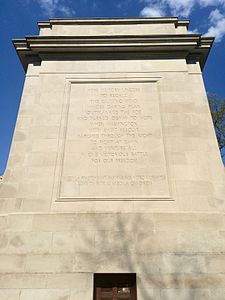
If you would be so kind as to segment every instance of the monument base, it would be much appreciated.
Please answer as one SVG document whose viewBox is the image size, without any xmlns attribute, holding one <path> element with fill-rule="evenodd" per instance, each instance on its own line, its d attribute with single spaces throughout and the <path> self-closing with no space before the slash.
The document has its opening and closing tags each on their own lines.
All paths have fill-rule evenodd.
<svg viewBox="0 0 225 300">
<path fill-rule="evenodd" d="M 223 213 L 201 212 L 197 213 L 183 212 L 155 212 L 153 213 L 128 213 L 124 214 L 104 213 L 91 213 L 77 214 L 73 213 L 19 214 L 10 214 L 0 218 L 2 230 L 1 240 L 0 289 L 0 299 L 25 300 L 31 299 L 70 300 L 93 300 L 93 278 L 95 273 L 135 273 L 137 280 L 137 300 L 162 299 L 218 299 L 224 299 L 225 285 L 225 225 Z"/>
</svg>

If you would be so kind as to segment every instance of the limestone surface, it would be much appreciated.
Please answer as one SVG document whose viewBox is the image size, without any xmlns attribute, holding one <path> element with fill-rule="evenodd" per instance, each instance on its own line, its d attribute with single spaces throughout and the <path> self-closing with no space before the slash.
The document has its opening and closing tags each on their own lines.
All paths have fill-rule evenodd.
<svg viewBox="0 0 225 300">
<path fill-rule="evenodd" d="M 14 44 L 26 73 L 26 78 L 7 168 L 0 186 L 0 299 L 15 300 L 92 300 L 94 293 L 93 279 L 95 273 L 137 273 L 137 300 L 168 300 L 172 299 L 187 300 L 224 300 L 225 290 L 225 192 L 224 169 L 217 144 L 201 72 L 214 39 L 195 34 L 189 34 L 187 30 L 188 22 L 172 18 L 151 19 L 55 19 L 39 23 L 40 35 L 22 40 L 14 40 Z"/>
</svg>

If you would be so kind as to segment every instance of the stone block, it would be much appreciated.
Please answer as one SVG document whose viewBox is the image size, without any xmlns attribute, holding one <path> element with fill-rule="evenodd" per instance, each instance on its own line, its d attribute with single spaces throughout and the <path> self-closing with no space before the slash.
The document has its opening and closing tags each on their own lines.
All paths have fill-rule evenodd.
<svg viewBox="0 0 225 300">
<path fill-rule="evenodd" d="M 23 212 L 30 212 L 31 210 L 34 212 L 49 212 L 49 210 L 51 206 L 51 201 L 50 199 L 42 198 L 36 197 L 38 198 L 21 198 L 21 204 L 20 211 Z"/>
<path fill-rule="evenodd" d="M 212 289 L 211 292 L 211 299 L 222 300 L 224 299 L 225 292 L 225 288 L 222 288 L 218 289 Z"/>
<path fill-rule="evenodd" d="M 0 299 L 5 300 L 20 300 L 20 290 L 14 289 L 3 289 L 1 290 L 0 291 Z"/>
<path fill-rule="evenodd" d="M 188 273 L 186 274 L 192 273 L 197 274 L 202 273 L 206 273 L 206 269 L 205 260 L 204 256 L 196 255 L 192 255 L 191 257 L 190 253 L 187 255 L 170 255 L 172 254 L 167 255 L 163 255 L 162 259 L 162 263 L 160 266 L 160 272 L 163 274 L 181 274 Z"/>
<path fill-rule="evenodd" d="M 74 227 L 74 219 L 77 217 L 72 214 L 56 214 L 52 213 L 54 214 L 40 214 L 34 215 L 33 224 L 33 230 L 36 231 L 67 231 L 71 231 Z"/>
<path fill-rule="evenodd" d="M 45 254 L 41 255 L 27 255 L 26 260 L 26 272 L 31 273 L 64 273 L 71 272 L 73 269 L 73 256 L 71 255 L 58 255 L 48 254 Z"/>
<path fill-rule="evenodd" d="M 166 300 L 173 300 L 171 299 L 187 300 L 191 299 L 192 300 L 210 300 L 211 298 L 210 294 L 210 290 L 206 289 L 181 289 L 177 288 L 179 289 L 165 289 L 161 290 L 161 298 L 159 299 Z"/>
<path fill-rule="evenodd" d="M 23 273 L 25 269 L 25 256 L 23 255 L 10 255 L 4 254 L 6 255 L 0 255 L 0 262 L 1 260 L 0 269 L 0 273 Z"/>
<path fill-rule="evenodd" d="M 19 254 L 40 253 L 47 253 L 51 252 L 52 242 L 52 234 L 47 232 L 37 232 L 39 233 L 33 232 L 26 233 L 22 232 L 24 233 L 8 233 L 7 236 L 8 242 L 7 253 Z"/>
<path fill-rule="evenodd" d="M 47 275 L 43 274 L 31 274 L 19 273 L 17 274 L 1 274 L 0 277 L 0 289 L 7 289 L 5 288 L 12 289 L 28 289 L 33 288 L 37 289 L 46 287 L 46 279 Z"/>
<path fill-rule="evenodd" d="M 206 262 L 207 272 L 210 273 L 221 273 L 225 274 L 225 254 L 223 253 L 219 253 L 215 254 L 211 254 L 206 256 Z"/>
<path fill-rule="evenodd" d="M 86 291 L 90 291 L 92 294 L 92 289 L 93 289 L 92 285 L 93 281 L 93 277 L 91 273 L 66 273 L 62 274 L 48 274 L 47 277 L 47 288 L 52 289 L 60 288 L 61 289 L 69 289 L 74 290 L 73 294 L 74 294 L 76 290 L 80 293 Z"/>
<path fill-rule="evenodd" d="M 69 290 L 59 289 L 29 289 L 27 290 L 23 290 L 21 291 L 20 300 L 31 300 L 29 299 L 38 300 L 42 299 L 45 300 L 70 300 L 70 292 Z"/>
<path fill-rule="evenodd" d="M 7 231 L 14 232 L 28 232 L 32 230 L 33 216 L 32 214 L 9 214 L 7 217 Z"/>
<path fill-rule="evenodd" d="M 5 183 L 0 185 L 0 192 L 1 198 L 11 198 L 16 197 L 17 193 L 18 186 L 17 184 L 9 183 Z"/>
<path fill-rule="evenodd" d="M 74 231 L 69 233 L 61 232 L 57 232 L 53 234 L 53 250 L 51 250 L 55 253 L 65 253 L 86 252 L 93 252 L 95 245 L 95 237 L 94 232 L 90 231 Z"/>
<path fill-rule="evenodd" d="M 20 199 L 12 198 L 8 198 L 4 197 L 2 200 L 0 197 L 0 211 L 4 213 L 9 212 L 7 213 L 11 212 L 14 213 L 20 211 L 21 204 L 21 200 Z"/>
</svg>

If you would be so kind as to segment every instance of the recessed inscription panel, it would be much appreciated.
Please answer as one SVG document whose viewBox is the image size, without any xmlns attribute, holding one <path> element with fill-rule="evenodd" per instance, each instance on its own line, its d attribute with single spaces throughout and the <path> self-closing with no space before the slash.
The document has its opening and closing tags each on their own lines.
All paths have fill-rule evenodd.
<svg viewBox="0 0 225 300">
<path fill-rule="evenodd" d="M 101 200 L 105 199 L 118 200 L 126 199 L 135 200 L 165 198 L 169 197 L 169 191 L 163 142 L 156 83 L 149 82 L 141 83 L 117 83 L 77 83 L 71 84 L 65 139 L 64 152 L 60 179 L 59 198 L 64 199 L 94 199 Z"/>
</svg>

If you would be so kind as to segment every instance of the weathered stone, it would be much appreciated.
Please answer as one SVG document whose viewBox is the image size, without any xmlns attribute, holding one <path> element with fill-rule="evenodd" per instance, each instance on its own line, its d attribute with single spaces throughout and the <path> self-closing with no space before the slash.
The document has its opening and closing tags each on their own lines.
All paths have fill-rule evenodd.
<svg viewBox="0 0 225 300">
<path fill-rule="evenodd" d="M 40 36 L 13 41 L 27 74 L 6 173 L 0 184 L 0 289 L 0 300 L 92 300 L 94 292 L 94 273 L 136 273 L 138 300 L 176 300 L 224 299 L 225 283 L 225 224 L 224 211 L 225 195 L 224 172 L 214 132 L 201 73 L 213 39 L 187 33 L 187 21 L 181 21 L 176 18 L 160 18 L 156 19 L 124 19 L 68 20 L 52 19 L 48 22 L 40 23 Z"/>
</svg>

